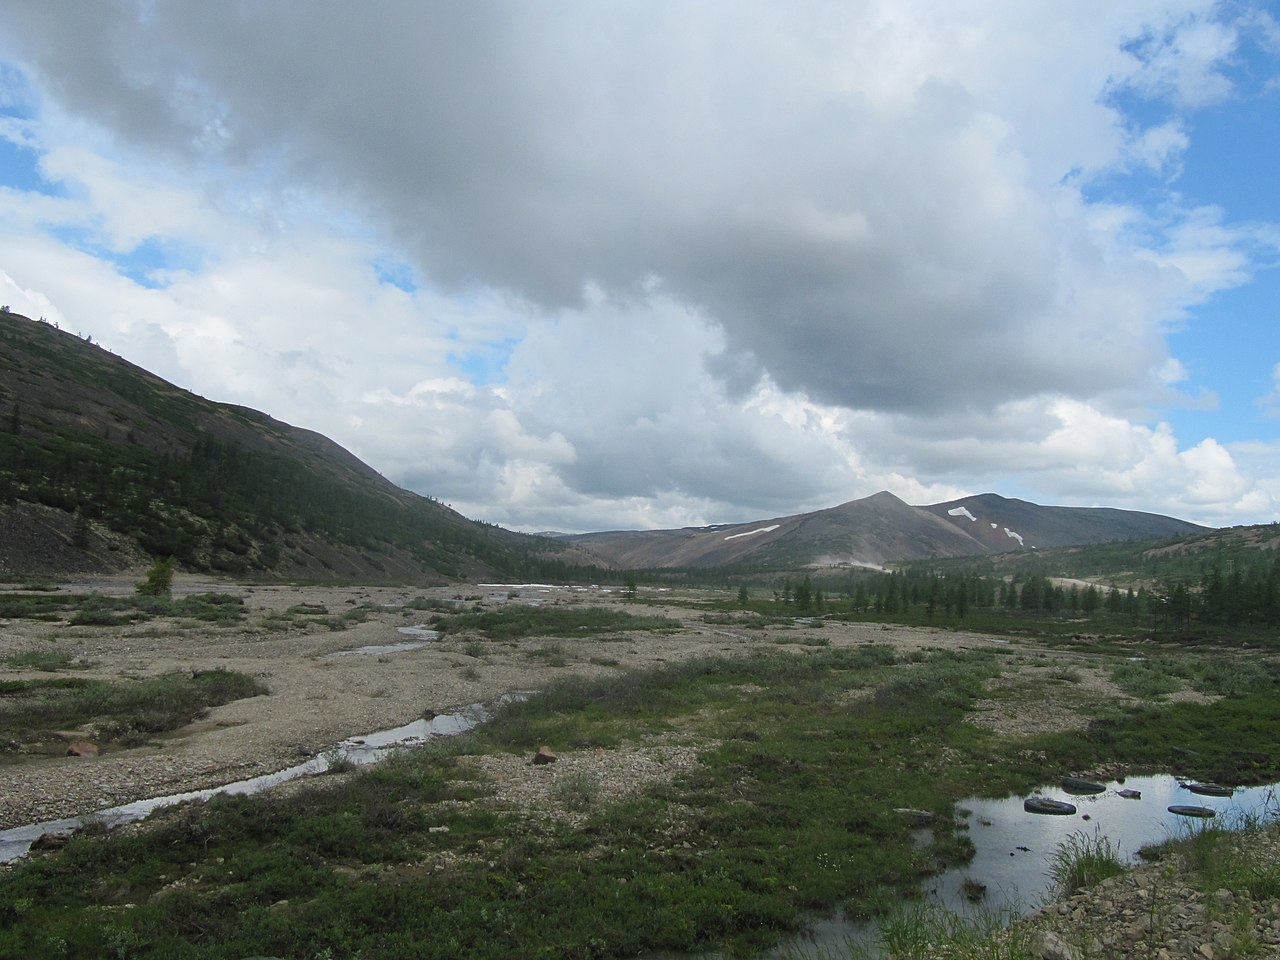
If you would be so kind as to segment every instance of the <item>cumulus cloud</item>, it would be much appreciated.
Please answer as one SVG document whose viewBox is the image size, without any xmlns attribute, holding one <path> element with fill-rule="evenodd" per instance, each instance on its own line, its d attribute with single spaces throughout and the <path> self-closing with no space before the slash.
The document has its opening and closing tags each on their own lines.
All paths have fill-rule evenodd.
<svg viewBox="0 0 1280 960">
<path fill-rule="evenodd" d="M 530 529 L 724 520 L 824 506 L 887 486 L 917 501 L 991 487 L 992 470 L 1035 476 L 1054 497 L 1128 497 L 1131 505 L 1200 505 L 1209 489 L 1234 504 L 1256 487 L 1223 446 L 1188 447 L 1142 413 L 1186 379 L 1186 366 L 1169 352 L 1167 333 L 1215 292 L 1249 280 L 1259 235 L 1169 191 L 1154 208 L 1098 197 L 1089 187 L 1108 172 L 1154 171 L 1157 186 L 1176 179 L 1192 134 L 1177 112 L 1231 96 L 1228 64 L 1249 21 L 1228 19 L 1209 0 L 1075 1 L 1044 9 L 1009 0 L 955 6 L 925 2 L 555 4 L 167 4 L 104 0 L 69 18 L 45 4 L 11 4 L 0 15 L 0 48 L 28 76 L 40 121 L 10 120 L 0 135 L 40 154 L 40 174 L 60 190 L 0 193 L 7 250 L 0 263 L 25 301 L 83 327 L 201 393 L 251 404 L 328 433 L 392 477 L 480 517 Z M 1125 96 L 1163 99 L 1176 114 L 1140 123 L 1117 104 Z M 157 262 L 130 267 L 148 249 Z"/>
</svg>

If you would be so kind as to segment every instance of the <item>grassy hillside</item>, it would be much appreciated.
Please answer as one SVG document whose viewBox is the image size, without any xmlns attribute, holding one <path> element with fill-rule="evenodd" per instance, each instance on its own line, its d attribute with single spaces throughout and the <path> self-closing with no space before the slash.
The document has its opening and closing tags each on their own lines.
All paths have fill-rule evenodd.
<svg viewBox="0 0 1280 960">
<path fill-rule="evenodd" d="M 0 575 L 72 569 L 110 569 L 138 556 L 176 557 L 187 569 L 225 573 L 392 578 L 531 574 L 553 566 L 569 554 L 564 546 L 473 522 L 438 503 L 399 489 L 330 440 L 246 408 L 208 401 L 168 383 L 80 338 L 14 314 L 0 314 L 0 528 L 6 535 L 0 551 Z"/>
</svg>

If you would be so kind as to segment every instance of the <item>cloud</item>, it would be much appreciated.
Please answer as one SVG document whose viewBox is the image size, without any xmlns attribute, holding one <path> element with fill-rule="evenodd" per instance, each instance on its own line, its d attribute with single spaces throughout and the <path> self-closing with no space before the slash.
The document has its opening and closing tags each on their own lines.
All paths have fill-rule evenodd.
<svg viewBox="0 0 1280 960">
<path fill-rule="evenodd" d="M 1151 97 L 1170 96 L 1184 106 L 1199 107 L 1227 97 L 1232 93 L 1233 85 L 1224 68 L 1224 62 L 1236 52 L 1240 41 L 1239 26 L 1213 19 L 1208 10 L 1189 11 L 1175 9 L 1167 12 L 1163 18 L 1147 25 L 1143 33 L 1128 45 L 1134 68 L 1126 80 L 1130 86 Z"/>
<path fill-rule="evenodd" d="M 105 118 L 120 134 L 199 163 L 202 155 L 259 174 L 270 188 L 339 195 L 377 219 L 434 281 L 450 291 L 482 285 L 508 291 L 547 311 L 580 306 L 589 286 L 623 297 L 653 282 L 724 329 L 726 349 L 781 386 L 829 403 L 875 409 L 934 410 L 959 402 L 988 407 L 1036 388 L 1082 395 L 1140 378 L 1163 350 L 1143 310 L 1100 322 L 1074 306 L 1104 278 L 1160 269 L 1175 286 L 1184 261 L 1108 242 L 1073 189 L 1053 188 L 1027 158 L 1030 107 L 996 85 L 1026 86 L 984 64 L 1028 42 L 1053 65 L 1064 62 L 1058 38 L 1036 37 L 1017 16 L 1005 31 L 993 15 L 979 36 L 942 16 L 931 30 L 919 14 L 903 21 L 886 9 L 755 6 L 749 19 L 734 6 L 602 8 L 572 4 L 536 12 L 516 5 L 323 7 L 300 19 L 288 4 L 257 4 L 228 15 L 212 7 L 104 4 L 72 26 L 33 7 L 22 12 L 31 61 L 71 110 Z M 1146 30 L 1129 83 L 1156 90 L 1191 88 L 1232 48 L 1229 29 L 1189 12 L 1173 22 L 1131 19 L 1129 30 Z M 1108 76 L 1067 77 L 1078 99 L 1054 123 L 1088 134 L 1082 146 L 1053 158 L 1052 179 L 1107 156 L 1116 127 L 1075 85 L 1090 82 L 1094 97 Z M 1067 336 L 1076 347 L 1102 334 L 1118 341 L 1107 364 L 1085 363 L 1077 350 L 1043 350 L 1044 338 Z M 1087 61 L 1101 72 L 1115 35 L 1076 31 Z M 1168 155 L 1180 143 L 1167 125 L 1140 133 L 1143 153 Z M 946 357 L 920 344 L 950 338 Z"/>
<path fill-rule="evenodd" d="M 48 193 L 0 191 L 0 264 L 25 302 L 208 396 L 237 400 L 328 433 L 395 479 L 480 517 L 528 529 L 726 520 L 823 506 L 888 487 L 919 501 L 989 487 L 993 470 L 1034 478 L 1055 498 L 1112 496 L 1197 510 L 1212 489 L 1234 505 L 1258 485 L 1225 446 L 1185 448 L 1146 411 L 1190 383 L 1167 335 L 1216 292 L 1248 281 L 1271 237 L 1172 191 L 1194 130 L 1180 111 L 1227 99 L 1242 28 L 1206 0 L 1112 4 L 1082 0 L 1046 8 L 1000 0 L 958 7 L 923 2 L 556 4 L 253 4 L 230 7 L 109 0 L 69 18 L 43 4 L 16 4 L 0 12 L 0 53 L 17 63 L 39 121 L 11 121 L 0 134 L 38 152 Z M 1143 206 L 1094 189 L 1108 175 L 1149 176 L 1161 202 Z M 1141 123 L 1120 106 L 1125 96 L 1161 100 L 1161 117 Z"/>
</svg>

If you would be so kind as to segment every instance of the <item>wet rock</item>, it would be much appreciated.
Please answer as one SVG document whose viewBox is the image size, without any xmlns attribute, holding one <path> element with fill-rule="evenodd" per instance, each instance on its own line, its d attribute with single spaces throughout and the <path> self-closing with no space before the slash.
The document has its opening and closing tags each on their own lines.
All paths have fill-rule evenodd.
<svg viewBox="0 0 1280 960">
<path fill-rule="evenodd" d="M 935 822 L 937 818 L 932 812 L 910 808 L 895 808 L 895 812 L 904 818 L 912 827 L 921 828 L 932 826 Z"/>
<path fill-rule="evenodd" d="M 542 745 L 535 754 L 532 761 L 534 765 L 543 765 L 556 762 L 558 758 L 547 745 Z"/>
</svg>

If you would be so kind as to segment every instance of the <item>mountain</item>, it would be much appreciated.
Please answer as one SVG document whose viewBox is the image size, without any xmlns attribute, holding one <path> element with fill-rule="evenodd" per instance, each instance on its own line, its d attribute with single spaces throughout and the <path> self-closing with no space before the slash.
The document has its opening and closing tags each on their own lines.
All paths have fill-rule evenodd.
<svg viewBox="0 0 1280 960">
<path fill-rule="evenodd" d="M 1157 514 L 1108 508 L 1087 508 L 1044 506 L 991 494 L 984 494 L 918 508 L 949 520 L 990 548 L 981 552 L 1002 552 L 1016 548 L 1048 549 L 1054 547 L 1183 536 L 1206 532 L 1208 528 L 1181 520 Z"/>
<path fill-rule="evenodd" d="M 521 535 L 468 519 L 443 505 L 397 487 L 331 440 L 248 408 L 202 399 L 76 336 L 16 314 L 0 311 L 0 578 L 60 572 L 122 570 L 172 555 L 188 570 L 291 577 L 412 580 L 535 575 L 567 563 L 594 562 L 563 542 Z"/>
<path fill-rule="evenodd" d="M 630 569 L 739 566 L 774 569 L 815 565 L 845 565 L 879 567 L 890 561 L 979 555 L 1079 544 L 1178 536 L 1205 531 L 1204 527 L 1160 515 L 1112 509 L 1044 506 L 988 494 L 927 506 L 912 506 L 886 491 L 821 511 L 738 524 L 654 531 L 614 531 L 565 537 L 614 565 Z"/>
<path fill-rule="evenodd" d="M 0 579 L 56 573 L 132 570 L 157 558 L 174 556 L 189 570 L 278 577 L 414 580 L 557 577 L 608 566 L 626 569 L 738 566 L 783 569 L 814 565 L 880 566 L 890 561 L 964 556 L 1197 533 L 1205 528 L 1167 517 L 1121 510 L 1042 506 L 989 494 L 917 508 L 886 492 L 820 511 L 748 523 L 661 531 L 620 531 L 556 537 L 522 535 L 472 521 L 445 506 L 397 487 L 331 440 L 251 409 L 202 399 L 68 332 L 0 309 Z"/>
</svg>

